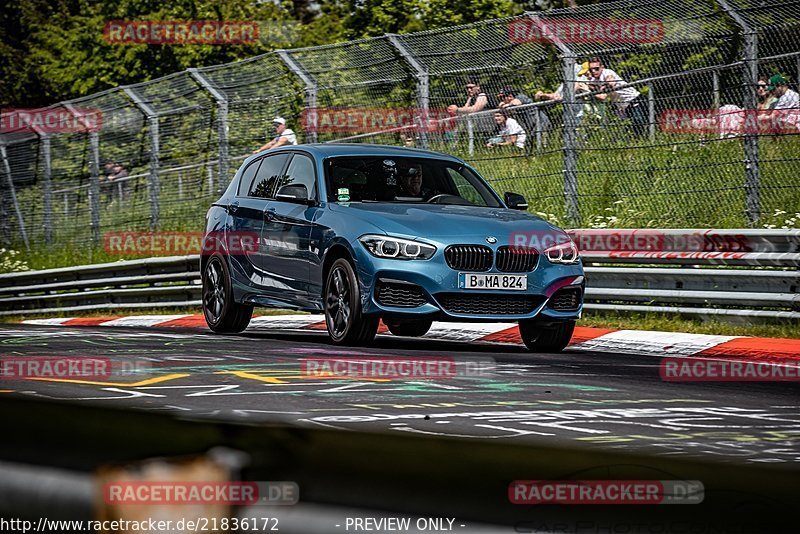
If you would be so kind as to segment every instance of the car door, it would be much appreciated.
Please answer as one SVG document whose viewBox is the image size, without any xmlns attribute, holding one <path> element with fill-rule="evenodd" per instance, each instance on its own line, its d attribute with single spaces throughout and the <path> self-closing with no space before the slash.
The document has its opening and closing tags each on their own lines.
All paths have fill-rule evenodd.
<svg viewBox="0 0 800 534">
<path fill-rule="evenodd" d="M 310 155 L 300 152 L 295 152 L 275 188 L 264 214 L 264 222 L 262 227 L 260 245 L 263 250 L 264 270 L 277 280 L 285 284 L 279 297 L 304 308 L 308 306 L 311 264 L 316 256 L 311 249 L 310 239 L 314 216 L 319 208 L 316 205 L 317 196 L 316 175 L 314 160 Z M 297 197 L 298 186 L 305 186 L 304 198 Z"/>
<path fill-rule="evenodd" d="M 240 181 L 237 197 L 230 207 L 235 223 L 235 230 L 239 233 L 232 236 L 232 246 L 236 246 L 239 241 L 244 242 L 254 240 L 258 242 L 258 246 L 252 248 L 244 247 L 241 264 L 250 286 L 258 289 L 260 293 L 270 293 L 284 284 L 273 278 L 265 271 L 265 256 L 268 252 L 260 241 L 264 222 L 264 215 L 269 205 L 269 201 L 291 155 L 285 152 L 266 156 L 257 161 L 256 172 L 250 172 L 250 166 L 246 169 Z"/>
<path fill-rule="evenodd" d="M 239 183 L 237 193 L 232 202 L 228 205 L 227 210 L 230 217 L 230 223 L 222 246 L 229 253 L 230 265 L 235 280 L 246 285 L 252 285 L 251 276 L 258 263 L 257 252 L 248 247 L 242 249 L 239 244 L 253 237 L 257 240 L 260 236 L 261 228 L 263 224 L 263 209 L 266 202 L 264 199 L 257 199 L 248 197 L 247 193 L 258 173 L 262 159 L 257 159 L 249 164 L 247 168 L 243 171 Z"/>
</svg>

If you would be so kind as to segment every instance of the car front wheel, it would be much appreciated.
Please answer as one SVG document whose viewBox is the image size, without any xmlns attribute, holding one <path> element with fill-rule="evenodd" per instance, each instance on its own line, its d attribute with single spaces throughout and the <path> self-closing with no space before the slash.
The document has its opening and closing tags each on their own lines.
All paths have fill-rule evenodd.
<svg viewBox="0 0 800 534">
<path fill-rule="evenodd" d="M 211 256 L 204 267 L 202 281 L 202 307 L 207 324 L 212 331 L 219 333 L 237 333 L 243 331 L 247 326 L 252 318 L 253 306 L 238 303 L 234 301 L 231 278 L 225 258 L 218 253 Z"/>
<path fill-rule="evenodd" d="M 519 322 L 519 329 L 522 340 L 526 347 L 532 352 L 561 352 L 568 344 L 571 339 L 575 326 L 575 321 L 546 322 L 534 320 L 524 320 Z"/>
<path fill-rule="evenodd" d="M 328 273 L 325 288 L 325 314 L 327 329 L 332 342 L 339 345 L 364 345 L 370 343 L 374 338 L 378 330 L 379 316 L 364 316 L 362 312 L 359 285 L 352 265 L 345 258 L 340 258 L 333 263 Z"/>
</svg>

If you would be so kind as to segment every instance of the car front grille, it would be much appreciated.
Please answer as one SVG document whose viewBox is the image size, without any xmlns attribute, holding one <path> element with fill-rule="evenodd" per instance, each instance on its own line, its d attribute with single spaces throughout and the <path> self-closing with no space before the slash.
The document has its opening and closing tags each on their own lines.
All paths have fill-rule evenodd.
<svg viewBox="0 0 800 534">
<path fill-rule="evenodd" d="M 524 247 L 517 247 L 503 246 L 498 248 L 495 261 L 497 269 L 502 272 L 531 272 L 536 266 L 538 258 L 538 252 L 536 249 Z"/>
<path fill-rule="evenodd" d="M 548 307 L 557 311 L 575 311 L 579 308 L 581 301 L 581 297 L 582 291 L 580 287 L 568 287 L 557 290 L 548 303 Z"/>
<path fill-rule="evenodd" d="M 543 298 L 535 295 L 514 295 L 447 293 L 440 293 L 435 295 L 436 299 L 447 312 L 460 314 L 479 315 L 522 315 L 532 313 L 542 302 Z"/>
<path fill-rule="evenodd" d="M 481 271 L 487 271 L 492 267 L 493 257 L 492 249 L 482 245 L 450 245 L 445 250 L 445 258 L 448 266 L 455 270 L 476 272 Z"/>
<path fill-rule="evenodd" d="M 382 280 L 378 280 L 375 291 L 376 299 L 380 305 L 389 307 L 412 308 L 421 306 L 428 301 L 422 288 L 415 284 L 410 283 L 392 282 Z"/>
</svg>

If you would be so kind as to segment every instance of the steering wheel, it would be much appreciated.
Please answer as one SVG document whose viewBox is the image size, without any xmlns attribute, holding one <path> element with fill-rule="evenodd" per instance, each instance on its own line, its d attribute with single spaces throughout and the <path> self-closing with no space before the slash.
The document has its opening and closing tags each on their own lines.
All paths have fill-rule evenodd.
<svg viewBox="0 0 800 534">
<path fill-rule="evenodd" d="M 443 197 L 451 197 L 454 195 L 444 194 L 437 194 L 427 200 L 427 203 L 440 203 L 437 201 Z"/>
</svg>

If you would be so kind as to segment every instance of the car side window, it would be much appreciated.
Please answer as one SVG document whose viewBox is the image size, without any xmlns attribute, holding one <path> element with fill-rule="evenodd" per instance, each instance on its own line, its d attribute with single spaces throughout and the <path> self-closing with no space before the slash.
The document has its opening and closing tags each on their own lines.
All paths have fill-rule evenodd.
<svg viewBox="0 0 800 534">
<path fill-rule="evenodd" d="M 256 176 L 248 190 L 247 196 L 259 198 L 274 198 L 276 191 L 276 187 L 281 178 L 281 173 L 289 156 L 288 152 L 264 157 L 259 168 Z"/>
<path fill-rule="evenodd" d="M 313 199 L 316 195 L 316 176 L 314 163 L 312 158 L 306 155 L 297 153 L 294 156 L 278 188 L 288 185 L 305 185 L 308 192 L 308 198 Z"/>
<path fill-rule="evenodd" d="M 485 201 L 480 194 L 470 182 L 460 173 L 455 168 L 448 167 L 447 170 L 450 177 L 458 190 L 458 196 L 474 204 L 481 205 L 485 205 Z"/>
<path fill-rule="evenodd" d="M 249 190 L 258 170 L 262 160 L 260 159 L 251 163 L 244 171 L 241 176 L 237 193 L 240 196 Z"/>
</svg>

